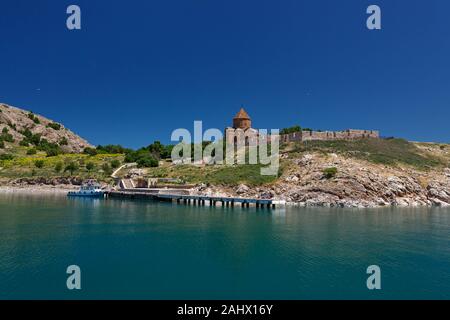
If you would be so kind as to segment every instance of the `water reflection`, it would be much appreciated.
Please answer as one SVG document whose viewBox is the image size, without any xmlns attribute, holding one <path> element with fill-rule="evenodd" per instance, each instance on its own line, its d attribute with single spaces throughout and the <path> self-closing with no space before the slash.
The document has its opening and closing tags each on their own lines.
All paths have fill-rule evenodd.
<svg viewBox="0 0 450 320">
<path fill-rule="evenodd" d="M 63 196 L 0 195 L 0 297 L 29 298 L 72 298 L 64 288 L 65 266 L 75 263 L 81 265 L 90 289 L 82 292 L 82 298 L 157 298 L 161 299 L 214 298 L 374 298 L 365 288 L 365 268 L 370 264 L 378 264 L 382 267 L 386 290 L 375 296 L 385 298 L 437 298 L 448 297 L 450 286 L 447 274 L 450 263 L 450 210 L 441 208 L 400 209 L 396 208 L 356 210 L 320 208 L 311 209 L 290 207 L 273 210 L 186 206 L 169 203 L 91 199 L 68 199 Z"/>
</svg>

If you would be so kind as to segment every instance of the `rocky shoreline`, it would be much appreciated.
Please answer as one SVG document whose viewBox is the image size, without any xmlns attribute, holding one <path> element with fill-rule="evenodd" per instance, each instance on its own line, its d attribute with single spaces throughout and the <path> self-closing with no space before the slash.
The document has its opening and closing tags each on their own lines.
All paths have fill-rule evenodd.
<svg viewBox="0 0 450 320">
<path fill-rule="evenodd" d="M 72 186 L 62 185 L 60 186 L 21 186 L 23 187 L 15 186 L 0 186 L 0 193 L 7 194 L 65 194 L 69 191 L 75 190 Z"/>
<path fill-rule="evenodd" d="M 307 154 L 300 158 L 291 160 L 285 174 L 274 184 L 265 186 L 249 186 L 244 184 L 234 187 L 227 187 L 200 185 L 196 189 L 194 193 L 220 196 L 247 197 L 285 201 L 287 205 L 314 207 L 372 208 L 392 206 L 405 207 L 436 206 L 450 206 L 450 168 L 428 172 L 416 170 L 411 168 L 391 167 L 373 164 L 365 161 L 342 157 L 335 154 Z M 336 168 L 336 176 L 331 178 L 324 177 L 324 168 Z"/>
<path fill-rule="evenodd" d="M 76 177 L 57 177 L 51 178 L 39 177 L 34 178 L 21 178 L 13 180 L 0 184 L 0 193 L 27 193 L 38 194 L 61 193 L 66 193 L 69 191 L 76 190 L 82 184 L 82 180 Z"/>
<path fill-rule="evenodd" d="M 285 205 L 312 207 L 372 208 L 392 206 L 405 207 L 438 206 L 450 206 L 450 168 L 444 168 L 425 171 L 418 170 L 408 167 L 393 167 L 376 164 L 332 154 L 311 153 L 295 158 L 283 160 L 288 162 L 282 176 L 274 183 L 268 185 L 256 186 L 241 184 L 233 186 L 212 185 L 200 184 L 191 190 L 191 194 L 230 197 L 269 199 L 286 203 Z M 75 189 L 82 184 L 82 179 L 75 177 L 56 177 L 50 178 L 36 177 L 34 178 L 22 178 L 10 181 L 4 186 L 0 188 L 0 192 L 30 192 L 35 193 L 64 192 Z M 332 178 L 324 176 L 324 170 L 331 167 L 336 169 L 336 173 Z"/>
</svg>

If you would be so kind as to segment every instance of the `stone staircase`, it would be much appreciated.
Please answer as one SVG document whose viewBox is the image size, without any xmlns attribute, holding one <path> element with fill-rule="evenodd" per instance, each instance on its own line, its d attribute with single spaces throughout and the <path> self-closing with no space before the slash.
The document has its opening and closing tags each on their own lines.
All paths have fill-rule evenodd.
<svg viewBox="0 0 450 320">
<path fill-rule="evenodd" d="M 119 185 L 121 189 L 133 189 L 135 188 L 134 181 L 133 183 L 132 179 L 121 179 Z"/>
</svg>

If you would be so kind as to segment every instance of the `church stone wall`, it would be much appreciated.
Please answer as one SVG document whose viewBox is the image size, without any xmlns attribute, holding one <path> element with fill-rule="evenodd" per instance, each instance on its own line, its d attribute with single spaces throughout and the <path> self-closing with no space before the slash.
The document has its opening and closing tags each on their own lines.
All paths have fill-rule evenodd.
<svg viewBox="0 0 450 320">
<path fill-rule="evenodd" d="M 282 135 L 280 135 L 280 142 L 285 143 L 299 141 L 306 141 L 319 140 L 323 141 L 334 140 L 357 139 L 368 138 L 379 138 L 379 132 L 374 130 L 360 130 L 351 129 L 343 131 L 306 131 L 298 132 Z"/>
<path fill-rule="evenodd" d="M 279 139 L 280 143 L 284 143 L 300 141 L 307 141 L 320 140 L 324 141 L 333 140 L 346 140 L 368 138 L 380 138 L 379 131 L 371 130 L 363 130 L 350 129 L 342 131 L 304 131 L 281 135 L 279 135 Z M 233 145 L 238 144 L 254 146 L 258 145 L 260 135 L 258 130 L 251 128 L 251 120 L 243 107 L 233 119 L 233 127 L 229 127 L 225 129 L 225 141 L 229 144 Z M 273 141 L 273 136 L 269 135 L 265 137 L 261 137 L 262 142 L 269 140 L 269 141 Z"/>
</svg>

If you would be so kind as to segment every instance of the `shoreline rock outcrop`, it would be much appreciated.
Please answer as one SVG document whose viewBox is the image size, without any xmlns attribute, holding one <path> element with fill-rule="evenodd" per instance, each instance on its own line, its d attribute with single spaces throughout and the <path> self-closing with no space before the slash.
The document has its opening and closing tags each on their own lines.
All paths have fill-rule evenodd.
<svg viewBox="0 0 450 320">
<path fill-rule="evenodd" d="M 391 167 L 370 163 L 366 161 L 349 158 L 334 154 L 311 153 L 290 161 L 286 171 L 278 181 L 272 184 L 263 186 L 253 186 L 242 184 L 234 187 L 209 185 L 193 191 L 194 193 L 224 196 L 233 196 L 286 201 L 287 204 L 311 207 L 317 206 L 326 207 L 353 207 L 358 208 L 392 206 L 410 207 L 423 206 L 450 206 L 450 169 L 425 171 L 421 171 L 402 167 Z M 336 176 L 329 178 L 324 175 L 324 170 L 331 167 L 336 169 Z"/>
</svg>

